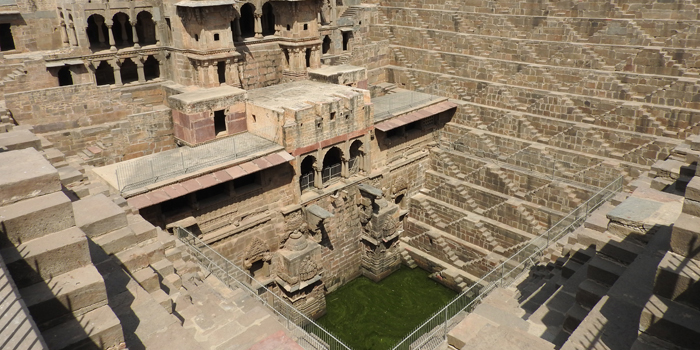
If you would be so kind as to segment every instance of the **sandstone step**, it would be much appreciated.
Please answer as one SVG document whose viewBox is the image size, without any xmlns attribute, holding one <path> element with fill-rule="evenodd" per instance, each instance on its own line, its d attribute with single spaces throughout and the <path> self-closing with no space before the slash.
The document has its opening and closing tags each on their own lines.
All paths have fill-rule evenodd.
<svg viewBox="0 0 700 350">
<path fill-rule="evenodd" d="M 154 270 L 150 268 L 144 268 L 132 273 L 133 278 L 148 292 L 152 293 L 157 290 L 160 290 L 161 288 L 158 274 Z"/>
<path fill-rule="evenodd" d="M 9 243 L 13 245 L 18 245 L 45 235 L 70 228 L 75 224 L 73 214 L 73 210 L 70 199 L 62 192 L 54 192 L 54 193 L 32 198 L 5 206 L 0 208 L 0 242 L 5 246 Z"/>
<path fill-rule="evenodd" d="M 114 254 L 136 245 L 142 241 L 134 233 L 130 227 L 125 227 L 94 238 L 93 241 L 103 249 L 106 254 Z"/>
<path fill-rule="evenodd" d="M 696 348 L 700 341 L 700 311 L 662 297 L 652 295 L 642 311 L 639 326 L 639 330 L 647 334 L 670 342 L 678 346 L 689 348 Z"/>
<path fill-rule="evenodd" d="M 151 264 L 151 267 L 160 275 L 164 277 L 166 276 L 174 273 L 174 268 L 172 262 L 166 259 L 163 259 L 158 261 Z"/>
<path fill-rule="evenodd" d="M 44 156 L 49 162 L 53 164 L 60 161 L 64 161 L 65 157 L 64 153 L 59 150 L 55 148 L 50 148 L 44 147 L 44 151 L 42 152 Z"/>
<path fill-rule="evenodd" d="M 488 304 L 480 304 L 471 312 L 477 314 L 497 324 L 511 327 L 527 331 L 529 327 L 528 323 L 524 320 L 517 316 L 511 313 L 498 308 Z"/>
<path fill-rule="evenodd" d="M 155 241 L 153 242 L 145 242 L 140 245 L 132 247 L 128 249 L 115 254 L 115 256 L 123 265 L 126 269 L 132 272 L 145 268 L 148 264 L 156 262 L 165 258 L 164 249 L 160 243 L 160 242 Z"/>
<path fill-rule="evenodd" d="M 588 279 L 587 279 L 579 285 L 579 289 L 576 295 L 576 302 L 588 309 L 593 308 L 596 304 L 607 292 L 609 288 L 608 287 Z"/>
<path fill-rule="evenodd" d="M 58 172 L 38 151 L 32 148 L 7 152 L 0 152 L 0 193 L 0 205 L 4 205 L 16 202 L 25 199 L 56 192 L 61 190 L 61 185 Z"/>
<path fill-rule="evenodd" d="M 565 278 L 570 278 L 575 272 L 581 268 L 582 264 L 575 261 L 571 259 L 570 259 L 563 265 L 562 270 L 562 276 Z"/>
<path fill-rule="evenodd" d="M 93 265 L 88 265 L 51 278 L 49 285 L 43 281 L 21 289 L 20 292 L 36 323 L 40 325 L 52 320 L 68 314 L 78 316 L 107 304 L 107 294 L 102 276 Z"/>
<path fill-rule="evenodd" d="M 588 310 L 584 309 L 582 306 L 575 302 L 566 313 L 566 317 L 562 326 L 563 330 L 570 333 L 574 331 L 580 324 L 584 320 L 588 313 Z"/>
<path fill-rule="evenodd" d="M 124 337 L 121 325 L 119 320 L 109 306 L 104 306 L 83 315 L 80 318 L 67 321 L 62 324 L 47 330 L 42 333 L 46 342 L 50 349 L 55 350 L 81 349 L 96 348 L 105 349 L 119 344 L 124 341 Z"/>
<path fill-rule="evenodd" d="M 154 300 L 161 306 L 170 314 L 172 314 L 173 310 L 173 302 L 169 295 L 167 293 L 160 289 L 159 289 L 151 293 L 151 294 Z"/>
<path fill-rule="evenodd" d="M 103 195 L 101 194 L 82 199 L 73 203 L 76 226 L 80 227 L 91 239 L 104 234 L 127 226 L 127 220 L 125 212 L 113 202 Z"/>
<path fill-rule="evenodd" d="M 129 226 L 140 241 L 143 241 L 157 237 L 158 233 L 156 227 L 139 215 L 127 215 L 127 220 Z"/>
<path fill-rule="evenodd" d="M 60 181 L 62 185 L 67 186 L 73 183 L 83 180 L 84 176 L 79 170 L 71 166 L 66 166 L 57 169 L 59 174 Z"/>
<path fill-rule="evenodd" d="M 595 246 L 597 251 L 601 254 L 626 264 L 631 263 L 644 249 L 644 247 L 638 244 L 627 241 L 620 240 L 618 236 L 606 232 L 602 233 L 588 229 L 580 228 L 575 231 L 577 233 L 576 238 L 577 242 L 585 246 Z"/>
<path fill-rule="evenodd" d="M 607 286 L 612 286 L 625 271 L 625 267 L 624 266 L 596 255 L 589 263 L 587 277 L 589 279 Z"/>
<path fill-rule="evenodd" d="M 700 309 L 700 262 L 688 259 L 672 252 L 667 252 L 662 261 L 659 263 L 657 273 L 655 278 L 653 291 L 656 295 Z"/>
<path fill-rule="evenodd" d="M 696 252 L 700 250 L 700 217 L 696 217 L 682 212 L 674 224 L 671 239 L 671 251 L 677 254 L 685 256 L 690 252 Z M 696 254 L 690 254 L 689 258 L 696 260 L 700 260 L 700 254 L 694 253 Z"/>
<path fill-rule="evenodd" d="M 32 284 L 47 280 L 75 269 L 88 265 L 91 261 L 86 234 L 77 227 L 73 227 L 68 229 L 47 235 L 43 237 L 29 241 L 18 246 L 4 249 L 0 252 L 18 287 L 23 288 Z"/>
</svg>

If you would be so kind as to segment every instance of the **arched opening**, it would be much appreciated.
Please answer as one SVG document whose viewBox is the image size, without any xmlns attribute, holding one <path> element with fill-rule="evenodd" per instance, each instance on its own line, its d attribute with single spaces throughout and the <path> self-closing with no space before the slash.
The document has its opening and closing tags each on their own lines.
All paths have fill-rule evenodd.
<svg viewBox="0 0 700 350">
<path fill-rule="evenodd" d="M 326 35 L 323 40 L 322 47 L 322 53 L 325 54 L 329 53 L 331 46 L 332 41 L 328 35 Z"/>
<path fill-rule="evenodd" d="M 132 26 L 129 20 L 129 16 L 122 12 L 119 12 L 113 16 L 113 22 L 112 31 L 116 45 L 120 45 L 125 46 L 133 45 L 133 31 Z"/>
<path fill-rule="evenodd" d="M 139 41 L 142 45 L 151 45 L 156 43 L 156 28 L 155 23 L 151 14 L 147 11 L 141 11 L 137 16 L 136 30 Z"/>
<path fill-rule="evenodd" d="M 112 66 L 106 61 L 102 61 L 98 66 L 95 71 L 96 85 L 108 85 L 115 84 L 114 70 Z"/>
<path fill-rule="evenodd" d="M 160 66 L 159 62 L 155 57 L 151 55 L 145 60 L 144 65 L 144 72 L 146 80 L 152 80 L 160 77 Z"/>
<path fill-rule="evenodd" d="M 275 17 L 273 12 L 273 8 L 269 1 L 263 5 L 262 10 L 262 14 L 261 21 L 263 34 L 264 36 L 271 35 L 275 35 Z"/>
<path fill-rule="evenodd" d="M 307 48 L 305 54 L 306 67 L 309 68 L 311 67 L 311 49 L 309 48 Z"/>
<path fill-rule="evenodd" d="M 240 37 L 241 37 L 240 33 L 238 32 L 240 29 L 240 22 L 239 18 L 235 18 L 234 20 L 230 22 L 232 36 L 233 42 L 237 42 L 240 41 Z"/>
<path fill-rule="evenodd" d="M 364 157 L 364 154 L 362 150 L 363 143 L 359 140 L 355 140 L 351 145 L 350 150 L 350 158 L 348 164 L 350 174 L 354 174 L 364 170 L 362 167 L 362 161 Z"/>
<path fill-rule="evenodd" d="M 394 202 L 395 200 L 395 204 L 402 208 L 403 208 L 402 203 L 403 205 L 404 198 L 404 194 L 400 194 L 396 196 Z"/>
<path fill-rule="evenodd" d="M 222 84 L 226 83 L 226 62 L 222 61 L 218 62 L 217 63 L 217 70 L 218 80 L 220 84 Z"/>
<path fill-rule="evenodd" d="M 138 69 L 136 64 L 128 57 L 121 65 L 121 71 L 120 71 L 122 82 L 123 84 L 127 84 L 133 82 L 138 81 Z"/>
<path fill-rule="evenodd" d="M 315 175 L 315 171 L 313 166 L 316 162 L 316 158 L 312 156 L 308 156 L 301 162 L 300 173 L 300 187 L 302 192 L 308 188 L 312 188 L 314 185 Z"/>
<path fill-rule="evenodd" d="M 87 24 L 86 32 L 91 48 L 103 47 L 107 45 L 107 39 L 109 35 L 108 29 L 105 23 L 105 20 L 103 16 L 95 14 L 89 16 L 87 21 L 88 25 Z"/>
<path fill-rule="evenodd" d="M 71 71 L 70 71 L 69 67 L 65 66 L 59 70 L 57 75 L 58 77 L 59 86 L 67 86 L 72 85 L 74 84 Z"/>
<path fill-rule="evenodd" d="M 240 17 L 241 34 L 243 38 L 253 37 L 255 34 L 255 29 L 254 8 L 252 4 L 246 2 L 241 8 L 241 19 Z"/>
<path fill-rule="evenodd" d="M 332 147 L 326 154 L 323 161 L 322 177 L 322 181 L 324 185 L 335 181 L 341 177 L 342 167 L 342 162 L 341 155 L 342 153 L 338 147 Z"/>
</svg>

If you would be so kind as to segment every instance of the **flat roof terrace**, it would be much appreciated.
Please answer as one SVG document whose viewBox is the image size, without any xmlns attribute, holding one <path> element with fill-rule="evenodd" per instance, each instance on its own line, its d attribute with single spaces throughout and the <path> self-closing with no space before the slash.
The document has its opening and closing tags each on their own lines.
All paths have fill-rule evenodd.
<svg viewBox="0 0 700 350">
<path fill-rule="evenodd" d="M 186 180 L 201 175 L 247 162 L 279 152 L 286 163 L 292 157 L 283 150 L 282 146 L 259 136 L 246 132 L 194 147 L 186 146 L 93 169 L 94 173 L 103 179 L 107 184 L 121 192 L 123 196 L 128 197 L 159 188 L 169 184 Z M 260 167 L 250 168 L 249 172 L 260 170 Z M 281 164 L 276 157 L 273 162 L 267 162 Z"/>
<path fill-rule="evenodd" d="M 312 103 L 322 104 L 337 100 L 341 97 L 350 98 L 363 95 L 361 91 L 359 91 L 355 88 L 334 84 L 329 84 L 311 81 L 300 81 L 276 85 L 248 91 L 248 102 L 254 105 L 283 112 L 285 108 L 293 110 L 301 110 L 309 108 Z"/>
<path fill-rule="evenodd" d="M 377 123 L 411 111 L 415 109 L 442 101 L 446 100 L 448 98 L 418 92 L 406 90 L 371 99 L 374 106 L 374 122 Z"/>
</svg>

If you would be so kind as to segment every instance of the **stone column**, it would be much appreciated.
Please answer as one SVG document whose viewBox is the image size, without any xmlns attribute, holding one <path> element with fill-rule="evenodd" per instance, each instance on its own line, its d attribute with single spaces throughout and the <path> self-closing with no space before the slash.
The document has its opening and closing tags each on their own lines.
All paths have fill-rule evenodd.
<svg viewBox="0 0 700 350">
<path fill-rule="evenodd" d="M 79 43 L 77 38 L 75 26 L 73 22 L 70 22 L 69 25 L 69 41 L 71 46 L 79 46 Z"/>
<path fill-rule="evenodd" d="M 97 28 L 98 34 L 98 41 L 101 45 L 105 43 L 105 39 L 103 31 L 103 25 L 105 25 L 104 20 L 99 16 L 95 16 L 94 20 Z M 109 30 L 110 36 L 111 34 L 111 30 Z"/>
<path fill-rule="evenodd" d="M 164 80 L 165 66 L 165 59 L 166 59 L 165 55 L 160 55 L 162 56 L 158 57 L 159 67 L 159 78 L 163 78 Z"/>
<path fill-rule="evenodd" d="M 217 72 L 218 65 L 214 63 L 210 63 L 208 67 L 208 72 L 207 70 L 208 76 L 209 86 L 214 87 L 219 86 L 220 84 L 218 80 L 218 70 Z"/>
<path fill-rule="evenodd" d="M 234 41 L 237 42 L 242 42 L 243 40 L 241 32 L 240 23 L 240 18 L 237 18 L 233 21 L 234 25 Z"/>
<path fill-rule="evenodd" d="M 237 64 L 238 64 L 236 59 L 232 59 L 227 61 L 227 69 L 228 73 L 227 76 L 231 78 L 231 81 L 229 85 L 233 86 L 234 87 L 241 87 L 241 84 L 237 72 L 238 74 Z"/>
<path fill-rule="evenodd" d="M 122 41 L 122 45 L 127 47 L 128 43 L 128 38 L 126 29 L 125 25 L 127 21 L 125 15 L 121 13 L 117 15 L 117 19 L 120 24 L 120 30 Z"/>
<path fill-rule="evenodd" d="M 60 23 L 61 30 L 61 34 L 62 42 L 63 46 L 66 46 L 66 44 L 70 45 L 69 37 L 68 33 L 67 26 L 66 22 L 62 20 Z"/>
<path fill-rule="evenodd" d="M 115 41 L 112 29 L 112 25 L 111 23 L 107 25 L 109 37 L 110 50 L 115 51 L 117 51 L 115 44 Z"/>
<path fill-rule="evenodd" d="M 139 41 L 136 28 L 136 22 L 135 22 L 133 23 L 132 24 L 132 33 L 134 45 L 134 48 L 140 48 Z"/>
<path fill-rule="evenodd" d="M 313 165 L 314 171 L 314 187 L 320 189 L 323 187 L 322 180 L 322 165 L 320 166 L 317 165 L 318 161 Z"/>
<path fill-rule="evenodd" d="M 310 64 L 311 68 L 320 68 L 321 56 L 321 51 L 319 46 L 315 46 L 311 48 L 312 52 L 310 59 L 311 60 Z"/>
<path fill-rule="evenodd" d="M 344 178 L 348 178 L 349 176 L 349 168 L 348 159 L 344 154 L 341 158 L 341 177 Z"/>
<path fill-rule="evenodd" d="M 146 81 L 145 76 L 144 68 L 144 64 L 142 60 L 142 58 L 137 58 L 135 61 L 137 68 L 138 80 L 140 83 L 144 83 Z"/>
<path fill-rule="evenodd" d="M 114 70 L 114 74 L 115 84 L 117 86 L 122 86 L 123 84 L 121 77 L 121 69 L 120 64 L 118 60 L 114 60 L 111 64 Z"/>
<path fill-rule="evenodd" d="M 262 14 L 256 13 L 254 15 L 254 24 L 255 38 L 263 38 L 262 32 L 262 28 L 261 19 Z"/>
<path fill-rule="evenodd" d="M 154 21 L 154 31 L 155 35 L 156 45 L 160 45 L 161 44 L 161 40 L 159 28 L 159 23 L 158 21 Z"/>
</svg>

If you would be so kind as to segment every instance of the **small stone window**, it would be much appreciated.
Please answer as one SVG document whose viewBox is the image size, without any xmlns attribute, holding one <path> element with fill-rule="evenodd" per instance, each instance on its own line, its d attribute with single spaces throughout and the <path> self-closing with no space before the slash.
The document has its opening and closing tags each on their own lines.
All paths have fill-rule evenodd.
<svg viewBox="0 0 700 350">
<path fill-rule="evenodd" d="M 199 41 L 199 35 L 197 34 L 194 35 L 195 41 Z"/>
<path fill-rule="evenodd" d="M 291 27 L 288 23 L 286 27 L 287 31 L 290 31 L 291 29 Z"/>
<path fill-rule="evenodd" d="M 59 70 L 57 74 L 59 85 L 60 86 L 69 86 L 74 84 L 73 81 L 72 74 L 69 68 L 65 66 Z"/>
<path fill-rule="evenodd" d="M 214 34 L 214 41 L 219 41 L 220 39 L 220 37 L 218 33 L 216 34 Z"/>
<path fill-rule="evenodd" d="M 308 30 L 308 24 L 304 24 L 303 29 L 304 30 Z"/>
<path fill-rule="evenodd" d="M 226 132 L 226 125 L 225 114 L 224 110 L 214 111 L 214 120 L 215 134 L 218 135 Z"/>
<path fill-rule="evenodd" d="M 334 120 L 336 115 L 336 112 L 331 112 L 330 115 L 330 120 Z"/>
<path fill-rule="evenodd" d="M 15 45 L 14 40 L 11 29 L 11 25 L 8 23 L 2 23 L 0 26 L 0 51 L 4 51 L 15 50 Z"/>
<path fill-rule="evenodd" d="M 342 33 L 343 41 L 343 51 L 347 51 L 348 50 L 349 42 L 351 34 L 350 32 L 344 32 Z"/>
<path fill-rule="evenodd" d="M 240 190 L 246 188 L 250 186 L 255 186 L 260 185 L 260 178 L 259 173 L 254 173 L 241 177 L 237 178 L 233 180 L 233 184 L 234 190 L 240 192 Z"/>
</svg>

